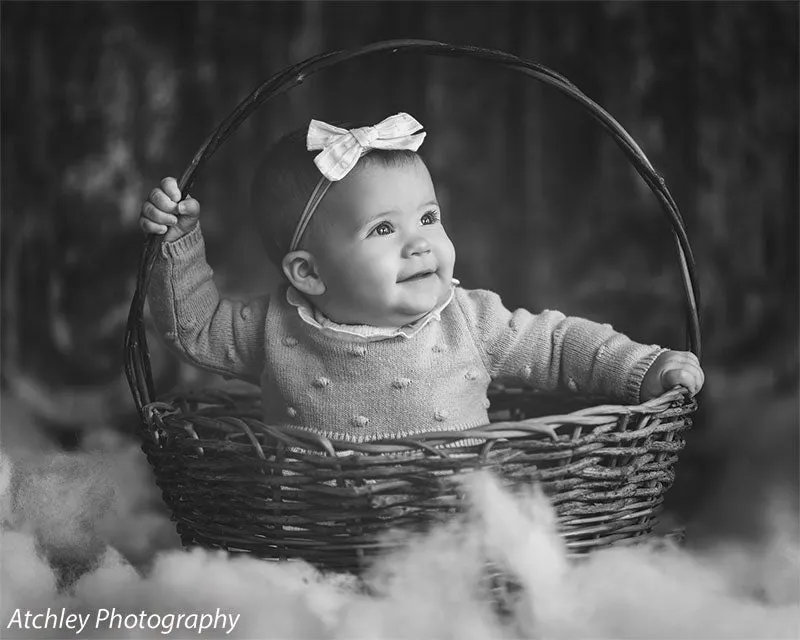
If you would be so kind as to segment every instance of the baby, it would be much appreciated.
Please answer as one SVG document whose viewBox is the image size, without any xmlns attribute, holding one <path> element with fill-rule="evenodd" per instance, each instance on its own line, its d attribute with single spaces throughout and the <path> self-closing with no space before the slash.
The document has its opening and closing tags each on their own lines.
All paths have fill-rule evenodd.
<svg viewBox="0 0 800 640">
<path fill-rule="evenodd" d="M 455 254 L 427 167 L 417 151 L 426 135 L 415 118 L 401 112 L 374 126 L 346 130 L 313 120 L 307 131 L 287 135 L 275 144 L 256 173 L 252 195 L 255 220 L 268 254 L 286 280 L 275 292 L 244 302 L 221 299 L 205 259 L 198 201 L 181 193 L 174 178 L 165 178 L 142 206 L 140 222 L 145 233 L 166 234 L 151 278 L 150 305 L 157 325 L 173 349 L 198 367 L 261 384 L 265 422 L 309 430 L 344 443 L 411 437 L 421 432 L 462 430 L 488 423 L 487 389 L 493 378 L 514 378 L 541 391 L 569 390 L 624 403 L 645 402 L 680 384 L 696 395 L 705 377 L 694 354 L 639 344 L 605 325 L 551 311 L 507 310 L 495 292 L 463 289 L 453 277 Z"/>
</svg>

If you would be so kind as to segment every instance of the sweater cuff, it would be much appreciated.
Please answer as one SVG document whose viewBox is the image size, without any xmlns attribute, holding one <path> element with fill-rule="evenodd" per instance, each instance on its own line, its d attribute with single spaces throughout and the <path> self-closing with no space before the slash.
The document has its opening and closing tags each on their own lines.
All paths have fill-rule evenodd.
<svg viewBox="0 0 800 640">
<path fill-rule="evenodd" d="M 640 393 L 643 380 L 646 374 L 659 356 L 670 349 L 654 346 L 654 350 L 649 354 L 638 361 L 634 366 L 628 379 L 625 390 L 627 401 L 636 404 L 641 403 Z"/>
<path fill-rule="evenodd" d="M 189 233 L 172 242 L 166 242 L 162 243 L 161 250 L 163 256 L 177 260 L 184 259 L 191 259 L 204 249 L 204 241 L 199 222 Z"/>
</svg>

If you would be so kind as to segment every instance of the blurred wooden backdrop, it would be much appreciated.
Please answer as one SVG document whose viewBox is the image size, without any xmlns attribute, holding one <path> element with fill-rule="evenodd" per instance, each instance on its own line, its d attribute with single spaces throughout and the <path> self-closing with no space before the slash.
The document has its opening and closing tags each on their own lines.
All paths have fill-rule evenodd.
<svg viewBox="0 0 800 640">
<path fill-rule="evenodd" d="M 627 127 L 666 180 L 686 219 L 701 275 L 706 363 L 725 369 L 756 367 L 775 384 L 796 384 L 798 300 L 798 4 L 793 2 L 564 2 L 89 2 L 77 3 L 11 2 L 2 3 L 2 388 L 36 407 L 45 420 L 78 424 L 89 419 L 116 419 L 132 410 L 120 374 L 122 330 L 142 243 L 136 223 L 141 201 L 162 176 L 180 174 L 207 134 L 259 83 L 288 64 L 320 52 L 389 38 L 416 37 L 502 49 L 542 63 L 565 75 Z M 422 150 L 432 170 L 458 252 L 456 274 L 465 286 L 496 289 L 510 307 L 554 308 L 608 322 L 639 340 L 683 346 L 682 299 L 670 232 L 653 197 L 616 146 L 582 110 L 545 85 L 471 61 L 382 54 L 335 67 L 263 107 L 226 143 L 200 176 L 194 194 L 201 201 L 210 257 L 223 288 L 235 294 L 268 287 L 275 279 L 254 238 L 245 209 L 250 177 L 257 157 L 280 133 L 306 125 L 310 118 L 372 122 L 401 109 L 415 115 L 430 133 Z M 161 390 L 191 375 L 153 345 Z"/>
</svg>

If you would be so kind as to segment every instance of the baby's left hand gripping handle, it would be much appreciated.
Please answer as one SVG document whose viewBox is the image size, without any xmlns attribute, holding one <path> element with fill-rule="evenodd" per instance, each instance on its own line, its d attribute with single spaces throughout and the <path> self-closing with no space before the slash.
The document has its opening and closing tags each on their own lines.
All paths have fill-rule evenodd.
<svg viewBox="0 0 800 640">
<path fill-rule="evenodd" d="M 191 215 L 185 217 L 178 214 L 178 220 L 175 226 L 177 232 L 171 236 L 172 228 L 165 234 L 149 234 L 145 243 L 136 279 L 136 285 L 129 312 L 126 328 L 123 357 L 126 376 L 138 411 L 141 417 L 145 417 L 144 407 L 156 400 L 144 319 L 144 306 L 154 264 L 164 240 L 171 241 L 187 233 L 196 226 L 199 213 L 199 205 L 188 194 L 188 190 L 193 182 L 196 171 L 204 158 L 204 153 L 208 147 L 208 139 L 190 165 L 175 185 L 176 196 L 180 202 L 192 201 L 196 206 L 196 211 Z"/>
</svg>

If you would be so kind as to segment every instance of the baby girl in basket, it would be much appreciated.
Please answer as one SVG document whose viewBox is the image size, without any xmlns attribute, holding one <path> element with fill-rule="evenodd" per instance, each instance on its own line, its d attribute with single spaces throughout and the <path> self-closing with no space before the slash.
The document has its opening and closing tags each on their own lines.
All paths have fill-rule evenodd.
<svg viewBox="0 0 800 640">
<path fill-rule="evenodd" d="M 174 178 L 165 178 L 142 205 L 140 223 L 145 233 L 166 234 L 151 277 L 150 304 L 156 323 L 169 345 L 192 364 L 211 371 L 261 384 L 265 423 L 308 430 L 336 441 L 356 443 L 412 437 L 418 433 L 463 430 L 489 423 L 487 389 L 494 378 L 511 378 L 542 391 L 569 390 L 624 403 L 640 403 L 681 385 L 696 395 L 705 377 L 694 354 L 640 344 L 604 325 L 549 310 L 538 314 L 505 308 L 497 293 L 465 289 L 453 277 L 455 254 L 428 169 L 417 151 L 426 136 L 416 119 L 401 112 L 373 126 L 346 130 L 312 119 L 308 130 L 287 135 L 274 145 L 256 173 L 252 192 L 255 220 L 269 257 L 285 277 L 278 290 L 245 302 L 221 299 L 206 261 L 197 200 L 182 195 Z"/>
</svg>

